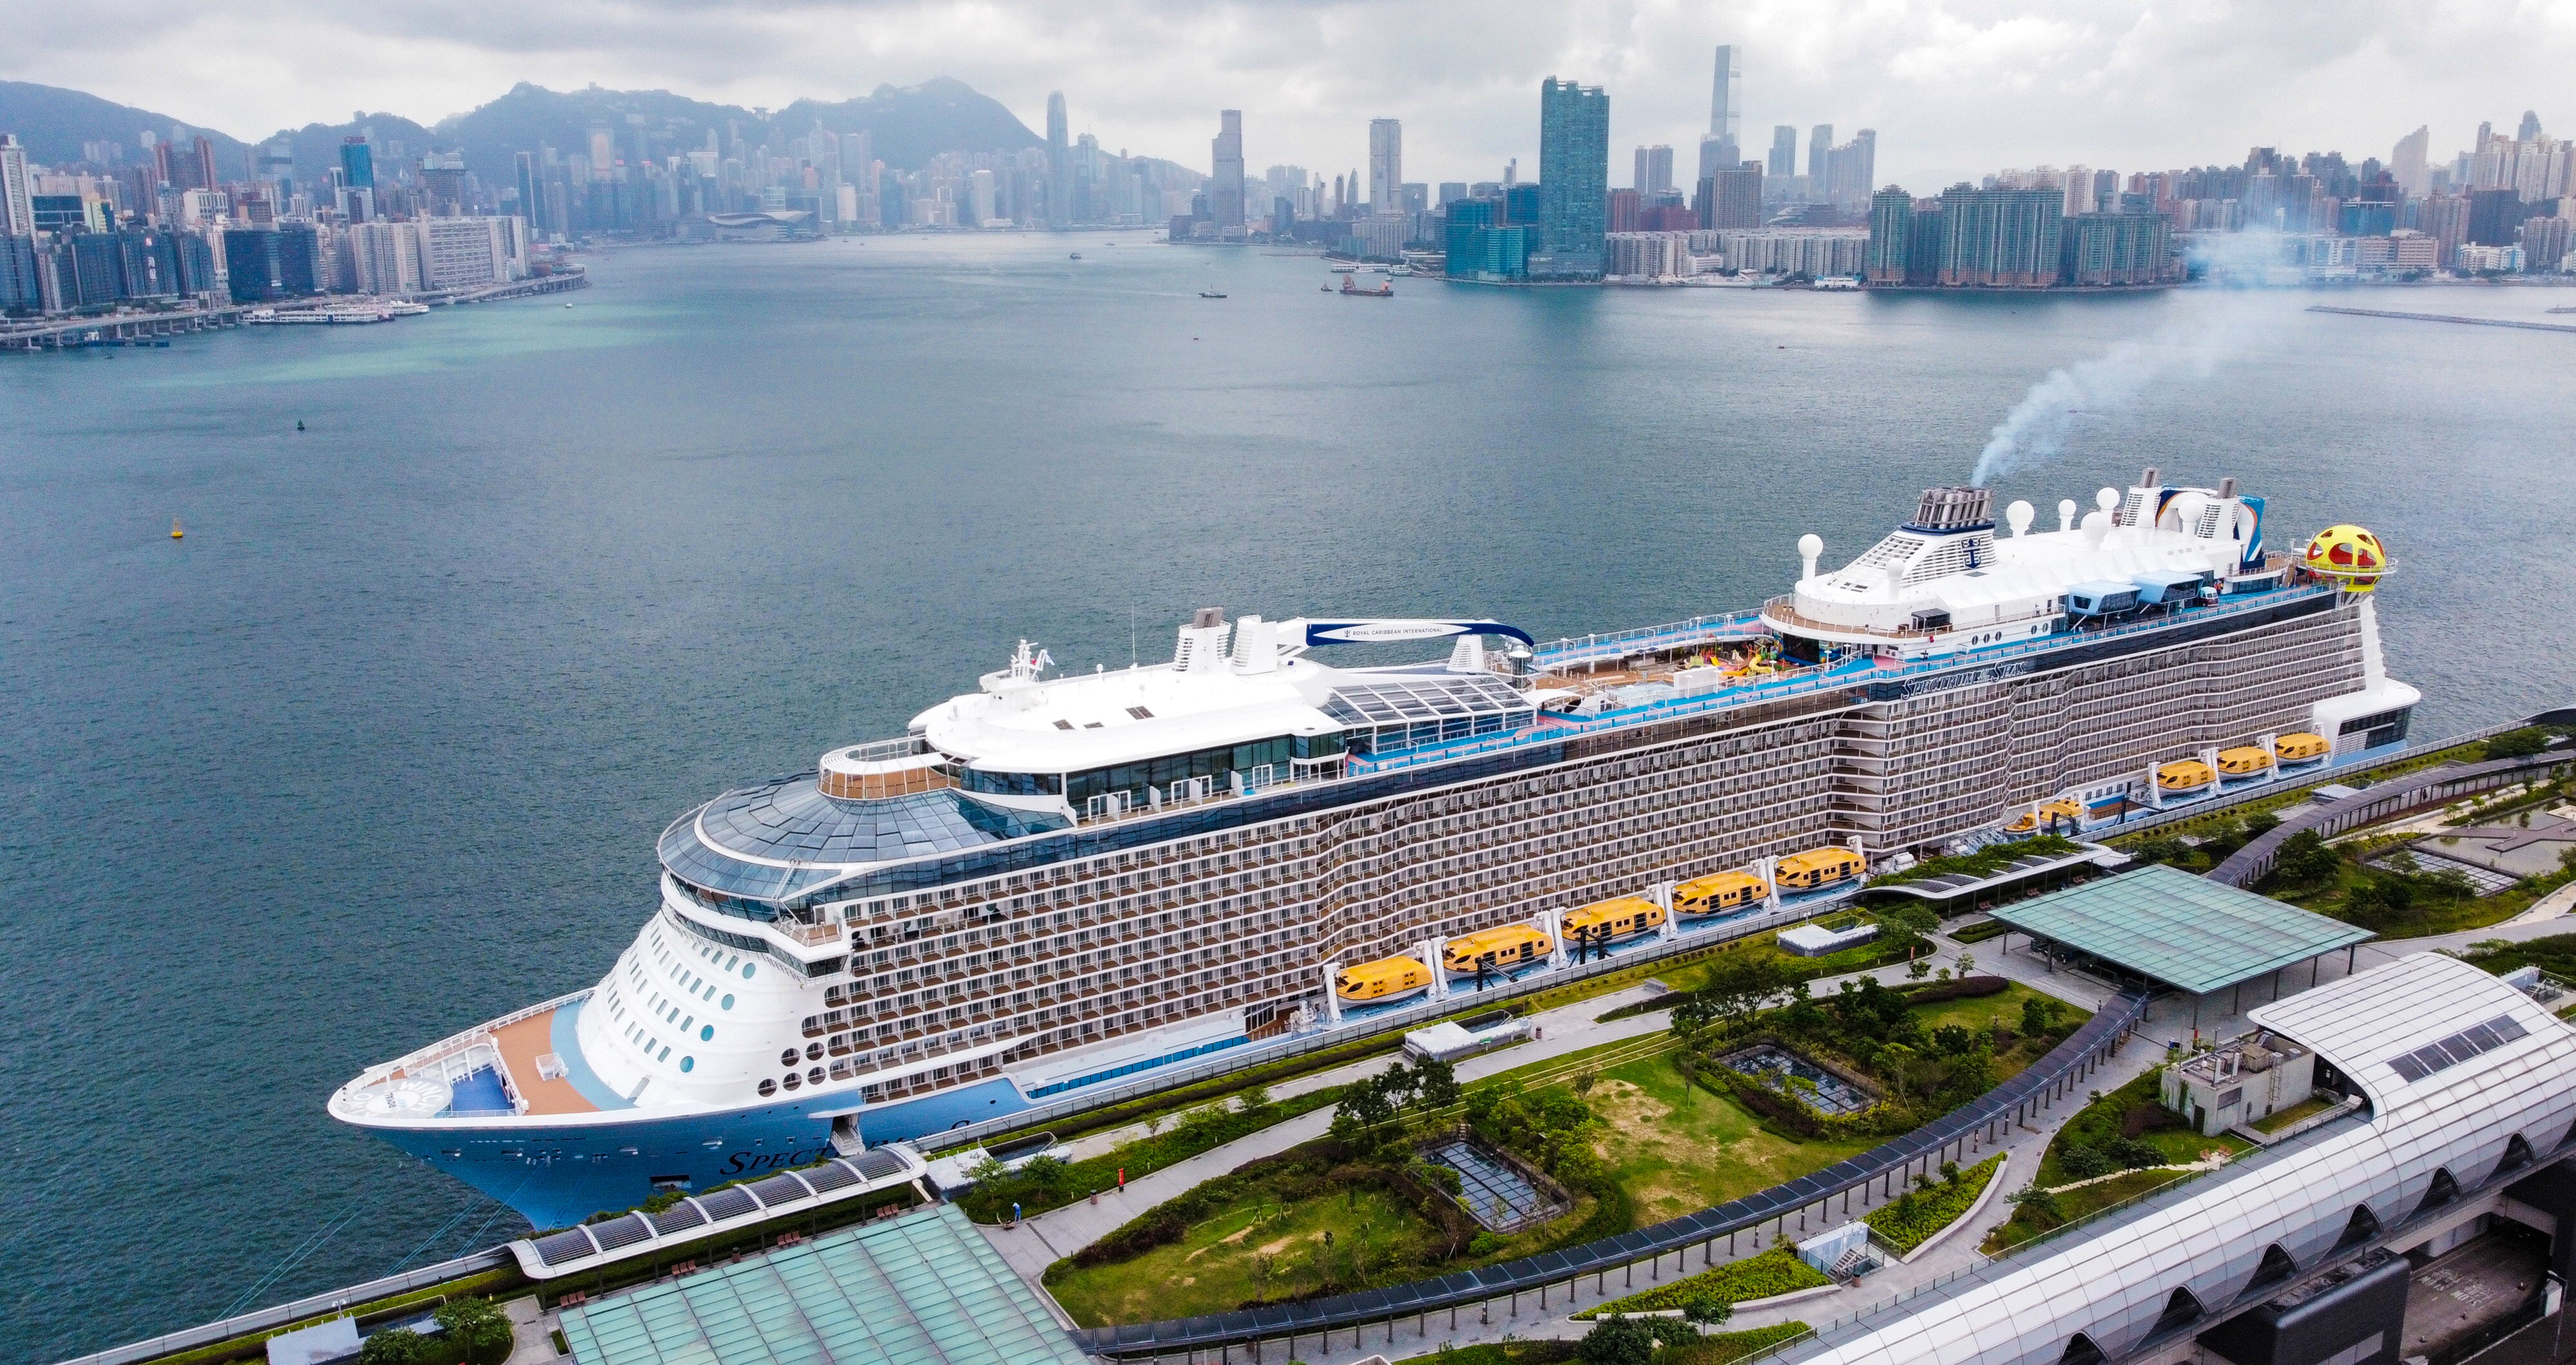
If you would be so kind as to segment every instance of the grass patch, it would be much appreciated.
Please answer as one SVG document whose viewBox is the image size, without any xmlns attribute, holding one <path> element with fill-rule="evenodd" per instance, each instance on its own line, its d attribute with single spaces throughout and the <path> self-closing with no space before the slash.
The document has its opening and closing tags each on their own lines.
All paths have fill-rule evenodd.
<svg viewBox="0 0 2576 1365">
<path fill-rule="evenodd" d="M 969 1218 L 989 1225 L 1007 1218 L 1015 1201 L 1025 1217 L 1069 1204 L 1095 1191 L 1115 1188 L 1121 1169 L 1133 1180 L 1337 1101 L 1344 1087 L 1327 1087 L 1245 1109 L 1240 1100 L 1266 1099 L 1266 1094 L 1247 1092 L 1231 1109 L 1218 1102 L 1182 1116 L 1169 1130 L 1121 1145 L 1099 1155 L 1068 1163 L 1043 1157 L 1002 1178 L 982 1181 L 956 1201 Z"/>
<path fill-rule="evenodd" d="M 2475 944 L 2461 955 L 2465 961 L 2488 972 L 2500 975 L 2528 965 L 2537 966 L 2544 972 L 2562 979 L 2576 979 L 2576 932 L 2535 938 L 2518 942 L 2498 940 Z"/>
<path fill-rule="evenodd" d="M 1574 1314 L 1576 1320 L 1593 1320 L 1615 1314 L 1678 1309 L 1705 1296 L 1715 1296 L 1733 1305 L 1831 1284 L 1830 1279 L 1783 1247 L 1776 1248 Z"/>
<path fill-rule="evenodd" d="M 1767 1327 L 1706 1335 L 1698 1341 L 1657 1350 L 1652 1365 L 1727 1365 L 1768 1348 L 1808 1334 L 1814 1329 L 1802 1321 L 1790 1321 Z"/>
<path fill-rule="evenodd" d="M 2159 1102 L 2161 1069 L 2154 1069 L 2090 1103 L 2071 1117 L 2050 1143 L 2033 1182 L 2041 1188 L 2050 1188 L 2105 1174 L 2121 1165 L 2188 1164 L 2199 1161 L 2206 1150 L 2221 1150 L 2233 1155 L 2252 1150 L 2252 1144 L 2231 1136 L 2204 1137 Z M 2139 1160 L 2124 1160 L 2117 1155 L 2121 1143 L 2136 1143 L 2153 1151 L 2135 1153 Z M 2096 1165 L 2078 1154 L 2079 1149 L 2108 1155 L 2109 1165 Z"/>
<path fill-rule="evenodd" d="M 1926 1190 L 1913 1190 L 1864 1216 L 1864 1221 L 1899 1255 L 1909 1254 L 1966 1213 L 1975 1204 L 2002 1165 L 2003 1157 L 2000 1153 Z"/>
<path fill-rule="evenodd" d="M 2250 1126 L 2268 1135 L 2277 1133 L 2297 1123 L 2333 1108 L 2337 1102 L 2320 1096 L 2313 1096 L 2261 1119 Z"/>
<path fill-rule="evenodd" d="M 2013 1217 L 1988 1236 L 1980 1249 L 1989 1256 L 1998 1255 L 2047 1232 L 2085 1218 L 2113 1206 L 2204 1173 L 2163 1170 L 2139 1170 L 2050 1197 L 2048 1203 L 2024 1202 L 2017 1205 Z"/>
<path fill-rule="evenodd" d="M 1047 1287 L 1067 1312 L 1084 1325 L 1158 1320 L 1229 1311 L 1245 1303 L 1303 1297 L 1331 1286 L 1350 1287 L 1377 1281 L 1389 1267 L 1401 1267 L 1409 1278 L 1436 1249 L 1436 1228 L 1384 1188 L 1354 1182 L 1301 1199 L 1279 1181 L 1266 1181 L 1240 1201 L 1190 1228 L 1182 1239 L 1125 1261 L 1086 1267 L 1060 1261 L 1046 1276 Z"/>
<path fill-rule="evenodd" d="M 2000 937 L 2011 931 L 2011 926 L 2000 920 L 1989 919 L 1955 929 L 1945 931 L 1950 939 L 1964 943 L 1973 943 Z"/>
<path fill-rule="evenodd" d="M 2065 857 L 2080 851 L 2076 842 L 2057 835 L 2042 834 L 1991 844 L 1965 855 L 1947 855 L 1918 861 L 1913 867 L 1875 877 L 1868 882 L 1869 887 L 1895 886 L 1938 876 L 1964 875 L 1980 880 L 1994 876 L 2019 859 L 2034 856 L 2052 858 Z"/>
<path fill-rule="evenodd" d="M 1602 1070 L 1583 1097 L 1607 1123 L 1593 1144 L 1609 1178 L 1628 1192 L 1639 1227 L 1725 1203 L 1870 1150 L 1880 1139 L 1865 1137 L 1800 1141 L 1773 1130 L 1736 1102 L 1689 1082 L 1665 1054 Z"/>
</svg>

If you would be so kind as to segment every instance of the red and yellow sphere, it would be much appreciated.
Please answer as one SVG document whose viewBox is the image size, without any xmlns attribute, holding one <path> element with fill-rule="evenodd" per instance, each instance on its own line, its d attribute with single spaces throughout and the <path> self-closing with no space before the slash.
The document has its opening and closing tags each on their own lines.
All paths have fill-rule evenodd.
<svg viewBox="0 0 2576 1365">
<path fill-rule="evenodd" d="M 2369 592 L 2390 568 L 2389 558 L 2379 539 L 2370 531 L 2357 525 L 2339 524 L 2321 531 L 2310 541 L 2305 553 L 2305 566 L 2312 571 L 2337 581 L 2346 591 Z"/>
</svg>

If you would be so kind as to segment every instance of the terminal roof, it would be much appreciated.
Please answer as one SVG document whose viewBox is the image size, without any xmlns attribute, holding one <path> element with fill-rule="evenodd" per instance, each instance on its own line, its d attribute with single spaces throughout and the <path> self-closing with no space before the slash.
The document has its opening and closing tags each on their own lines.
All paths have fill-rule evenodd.
<svg viewBox="0 0 2576 1365">
<path fill-rule="evenodd" d="M 1993 917 L 2021 932 L 2049 940 L 2195 995 L 2210 993 L 2373 937 L 2370 932 L 2255 894 L 2163 866 L 2152 866 L 1994 910 Z"/>
<path fill-rule="evenodd" d="M 561 1327 L 578 1365 L 795 1365 L 820 1361 L 885 1361 L 935 1365 L 1089 1365 L 1088 1359 L 993 1248 L 948 1204 L 906 1216 L 831 1233 L 809 1242 L 638 1289 L 597 1303 L 563 1310 Z"/>
</svg>

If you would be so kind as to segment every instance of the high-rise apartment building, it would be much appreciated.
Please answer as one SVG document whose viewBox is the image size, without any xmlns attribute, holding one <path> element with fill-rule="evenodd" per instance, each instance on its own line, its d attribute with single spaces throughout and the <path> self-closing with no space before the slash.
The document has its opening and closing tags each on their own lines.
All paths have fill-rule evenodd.
<svg viewBox="0 0 2576 1365">
<path fill-rule="evenodd" d="M 1828 178 L 1829 162 L 1832 150 L 1833 126 L 1829 124 L 1818 124 L 1813 127 L 1810 134 L 1808 166 L 1808 174 L 1816 189 L 1821 191 Z"/>
<path fill-rule="evenodd" d="M 184 148 L 174 141 L 161 141 L 154 144 L 155 169 L 159 182 L 175 190 L 214 190 L 218 183 L 211 142 L 207 137 L 198 134 Z"/>
<path fill-rule="evenodd" d="M 1772 177 L 1783 178 L 1795 176 L 1797 172 L 1797 132 L 1794 126 L 1776 124 L 1766 172 Z"/>
<path fill-rule="evenodd" d="M 1673 186 L 1673 150 L 1669 145 L 1637 146 L 1634 155 L 1635 164 L 1632 184 L 1642 195 L 1651 195 L 1671 190 Z"/>
<path fill-rule="evenodd" d="M 1240 237 L 1245 225 L 1244 202 L 1245 165 L 1242 144 L 1241 111 L 1223 109 L 1220 114 L 1220 131 L 1212 141 L 1212 177 L 1208 190 L 1211 221 L 1221 235 L 1229 233 Z"/>
<path fill-rule="evenodd" d="M 1368 200 L 1371 214 L 1386 215 L 1402 211 L 1401 197 L 1402 173 L 1402 137 L 1400 121 L 1389 117 L 1371 120 L 1369 127 L 1369 163 Z"/>
<path fill-rule="evenodd" d="M 1943 225 L 1935 282 L 1946 287 L 2043 288 L 2056 284 L 2060 263 L 2064 198 L 2061 190 L 1982 190 L 1962 183 L 1943 193 Z"/>
<path fill-rule="evenodd" d="M 1046 126 L 1048 166 L 1048 182 L 1046 188 L 1046 221 L 1050 226 L 1063 227 L 1071 223 L 1072 193 L 1069 129 L 1065 97 L 1061 91 L 1050 92 L 1047 103 Z"/>
<path fill-rule="evenodd" d="M 1734 169 L 1719 171 L 1701 182 L 1697 206 L 1697 225 L 1703 229 L 1720 230 L 1749 230 L 1762 226 L 1763 164 L 1757 161 L 1743 161 Z"/>
<path fill-rule="evenodd" d="M 35 231 L 31 185 L 24 148 L 13 135 L 0 134 L 0 236 L 31 237 Z"/>
<path fill-rule="evenodd" d="M 1607 231 L 1609 112 L 1607 95 L 1600 86 L 1587 87 L 1551 76 L 1542 83 L 1539 196 L 1540 235 L 1549 274 L 1572 278 L 1597 277 L 1601 271 L 1602 241 Z M 1540 273 L 1539 264 L 1532 262 L 1532 274 Z"/>
<path fill-rule="evenodd" d="M 2390 161 L 2390 173 L 2396 184 L 2410 196 L 2420 197 L 2428 191 L 2428 166 L 2429 126 L 2420 127 L 2396 142 Z"/>
</svg>

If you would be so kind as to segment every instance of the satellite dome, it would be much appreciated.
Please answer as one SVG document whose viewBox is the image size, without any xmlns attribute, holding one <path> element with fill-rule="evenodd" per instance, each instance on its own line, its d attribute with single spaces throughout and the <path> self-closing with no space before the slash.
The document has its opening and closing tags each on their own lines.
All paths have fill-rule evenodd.
<svg viewBox="0 0 2576 1365">
<path fill-rule="evenodd" d="M 2307 569 L 2337 581 L 2349 591 L 2366 592 L 2374 588 L 2379 578 L 2391 569 L 2385 549 L 2373 533 L 2357 525 L 2339 524 L 2319 532 L 2310 542 L 2303 557 Z"/>
</svg>

